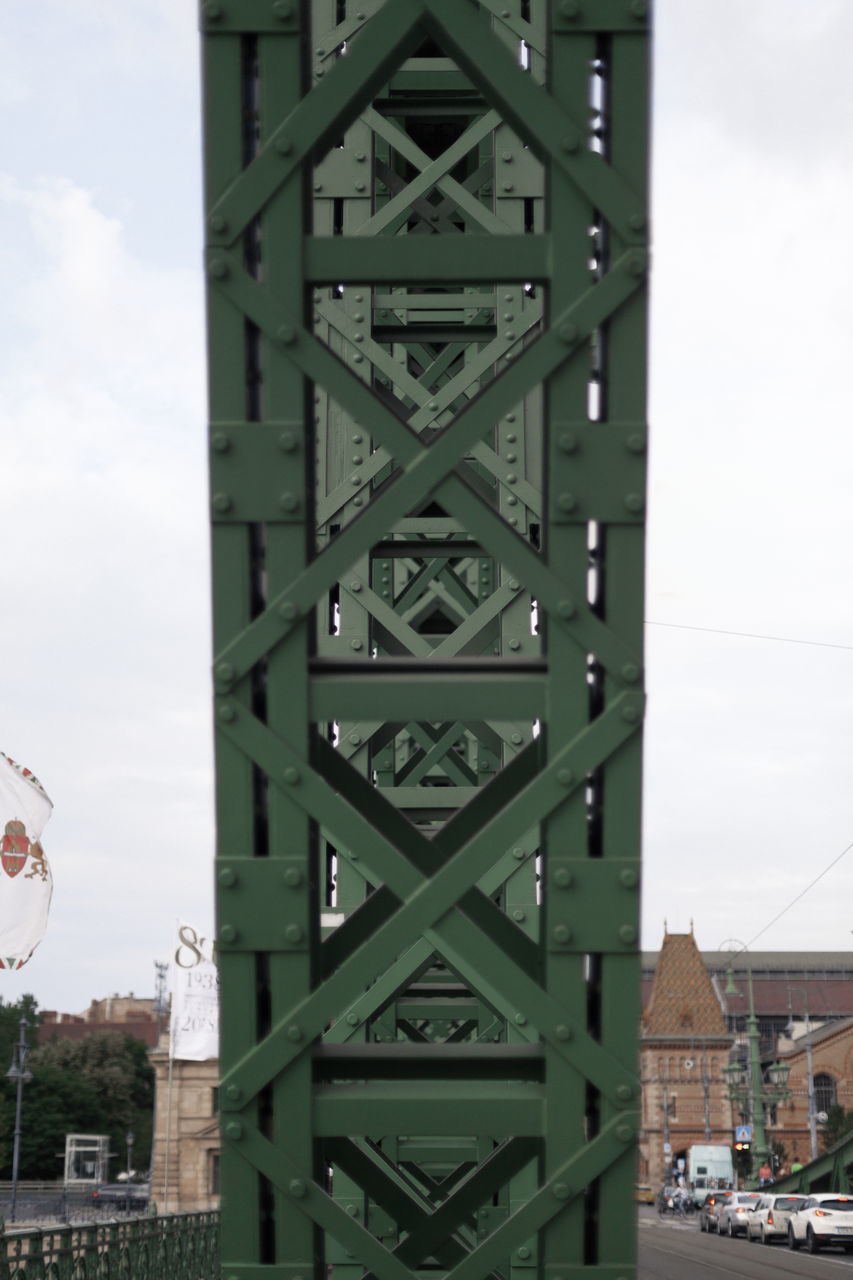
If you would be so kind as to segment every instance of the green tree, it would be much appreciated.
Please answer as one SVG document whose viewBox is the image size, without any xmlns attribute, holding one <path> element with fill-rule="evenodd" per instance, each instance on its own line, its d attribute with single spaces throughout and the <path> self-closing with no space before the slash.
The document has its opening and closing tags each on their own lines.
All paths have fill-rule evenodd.
<svg viewBox="0 0 853 1280">
<path fill-rule="evenodd" d="M 853 1129 L 853 1112 L 847 1111 L 840 1105 L 834 1104 L 828 1109 L 826 1121 L 822 1127 L 820 1136 L 823 1151 L 827 1151 L 837 1143 Z"/>
<path fill-rule="evenodd" d="M 56 1090 L 64 1100 L 61 1114 L 49 1108 L 47 1121 L 38 1113 L 36 1128 L 50 1128 L 54 1152 L 64 1150 L 64 1135 L 68 1132 L 106 1133 L 110 1139 L 110 1151 L 116 1158 L 111 1164 L 111 1179 L 125 1168 L 126 1134 L 129 1129 L 134 1133 L 133 1165 L 137 1170 L 148 1172 L 153 1122 L 154 1076 L 145 1045 L 135 1037 L 112 1032 L 91 1032 L 79 1040 L 62 1039 L 55 1037 L 32 1052 L 28 1063 L 35 1079 L 41 1076 L 52 1089 L 60 1076 L 73 1082 L 74 1088 Z M 48 1142 L 39 1147 L 39 1161 L 45 1161 Z M 33 1177 L 58 1176 L 45 1171 L 25 1175 Z"/>
<path fill-rule="evenodd" d="M 25 1016 L 29 1025 L 25 1029 L 26 1044 L 31 1048 L 36 1044 L 37 1031 L 41 1018 L 35 998 L 30 994 L 24 994 L 16 1002 L 4 1003 L 0 997 L 0 1176 L 10 1176 L 15 1122 L 16 1084 L 6 1078 L 5 1073 L 12 1064 L 14 1046 L 20 1039 L 20 1019 Z M 3 1168 L 10 1171 L 4 1175 Z"/>
</svg>

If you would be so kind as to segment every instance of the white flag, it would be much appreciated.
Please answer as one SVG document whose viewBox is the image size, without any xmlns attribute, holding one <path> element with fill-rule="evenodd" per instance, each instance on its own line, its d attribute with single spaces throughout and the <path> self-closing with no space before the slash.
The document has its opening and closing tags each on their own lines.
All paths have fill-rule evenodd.
<svg viewBox="0 0 853 1280">
<path fill-rule="evenodd" d="M 51 872 L 39 838 L 52 812 L 53 805 L 37 778 L 31 772 L 0 752 L 0 887 L 0 968 L 18 969 L 27 961 L 45 933 L 53 884 Z"/>
<path fill-rule="evenodd" d="M 178 922 L 178 942 L 172 961 L 172 993 L 170 1039 L 170 1058 L 198 1061 L 219 1057 L 219 974 L 213 959 L 213 943 L 199 934 L 193 926 Z"/>
</svg>

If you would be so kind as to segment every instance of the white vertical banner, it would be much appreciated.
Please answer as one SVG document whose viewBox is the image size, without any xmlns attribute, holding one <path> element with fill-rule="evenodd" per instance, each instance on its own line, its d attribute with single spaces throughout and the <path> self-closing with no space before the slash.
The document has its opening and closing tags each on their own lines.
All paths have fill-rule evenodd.
<svg viewBox="0 0 853 1280">
<path fill-rule="evenodd" d="M 219 1057 L 219 975 L 214 959 L 212 940 L 204 937 L 191 925 L 178 921 L 176 946 L 171 965 L 171 998 L 170 1057 L 175 1059 L 200 1061 Z"/>
<path fill-rule="evenodd" d="M 0 752 L 0 969 L 18 969 L 27 961 L 45 934 L 53 885 L 52 875 L 40 841 L 41 834 L 52 812 L 53 806 L 42 785 L 31 771 Z"/>
</svg>

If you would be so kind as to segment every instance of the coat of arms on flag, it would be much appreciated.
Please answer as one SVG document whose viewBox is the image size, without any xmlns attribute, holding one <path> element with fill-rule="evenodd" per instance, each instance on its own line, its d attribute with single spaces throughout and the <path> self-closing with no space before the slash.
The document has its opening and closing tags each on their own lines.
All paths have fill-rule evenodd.
<svg viewBox="0 0 853 1280">
<path fill-rule="evenodd" d="M 52 875 L 40 842 L 41 833 L 51 814 L 53 806 L 42 785 L 32 772 L 0 752 L 0 864 L 4 874 L 0 874 L 0 968 L 20 969 L 44 936 L 52 890 Z"/>
</svg>

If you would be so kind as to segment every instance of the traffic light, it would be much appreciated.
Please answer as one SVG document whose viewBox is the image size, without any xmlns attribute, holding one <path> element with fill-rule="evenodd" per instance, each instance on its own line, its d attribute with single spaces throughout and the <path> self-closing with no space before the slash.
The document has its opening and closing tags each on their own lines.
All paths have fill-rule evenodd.
<svg viewBox="0 0 853 1280">
<path fill-rule="evenodd" d="M 734 1147 L 735 1151 L 739 1153 L 749 1153 L 751 1149 L 751 1142 L 735 1142 Z"/>
</svg>

